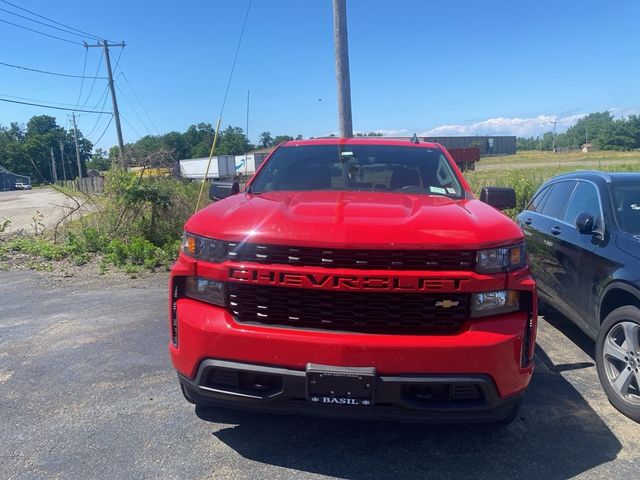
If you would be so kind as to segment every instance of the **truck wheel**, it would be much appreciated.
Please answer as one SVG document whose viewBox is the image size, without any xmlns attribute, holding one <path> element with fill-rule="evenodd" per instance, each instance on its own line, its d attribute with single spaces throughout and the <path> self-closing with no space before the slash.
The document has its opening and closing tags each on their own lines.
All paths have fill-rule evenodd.
<svg viewBox="0 0 640 480">
<path fill-rule="evenodd" d="M 596 345 L 596 364 L 599 378 L 603 388 L 610 402 L 615 408 L 626 416 L 640 423 L 640 309 L 633 306 L 625 306 L 616 309 L 607 316 L 600 328 Z"/>
</svg>

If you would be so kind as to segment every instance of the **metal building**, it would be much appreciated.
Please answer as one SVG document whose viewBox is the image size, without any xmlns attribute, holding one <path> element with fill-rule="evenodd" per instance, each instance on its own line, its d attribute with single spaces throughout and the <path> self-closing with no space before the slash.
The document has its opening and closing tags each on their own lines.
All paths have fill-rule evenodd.
<svg viewBox="0 0 640 480">
<path fill-rule="evenodd" d="M 0 191 L 15 190 L 15 185 L 17 182 L 21 182 L 25 184 L 31 184 L 30 177 L 21 175 L 14 174 L 5 168 L 0 165 Z"/>
<path fill-rule="evenodd" d="M 480 148 L 481 155 L 511 155 L 516 153 L 516 136 L 435 136 L 433 137 L 430 136 L 421 138 L 427 142 L 435 142 L 440 144 L 447 148 L 463 148 L 476 147 Z"/>
</svg>

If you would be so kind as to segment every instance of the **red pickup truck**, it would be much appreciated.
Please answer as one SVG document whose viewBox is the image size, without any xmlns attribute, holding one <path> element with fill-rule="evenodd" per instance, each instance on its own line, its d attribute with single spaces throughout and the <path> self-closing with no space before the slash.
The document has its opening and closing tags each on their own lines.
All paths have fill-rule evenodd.
<svg viewBox="0 0 640 480">
<path fill-rule="evenodd" d="M 537 314 L 536 286 L 529 272 L 521 229 L 497 209 L 515 206 L 513 189 L 484 189 L 484 203 L 476 199 L 449 153 L 440 145 L 365 138 L 292 141 L 279 145 L 240 193 L 238 184 L 212 184 L 211 195 L 218 201 L 196 213 L 186 223 L 182 250 L 170 274 L 170 353 L 185 398 L 192 403 L 273 412 L 337 417 L 450 422 L 511 422 L 531 378 Z"/>
</svg>

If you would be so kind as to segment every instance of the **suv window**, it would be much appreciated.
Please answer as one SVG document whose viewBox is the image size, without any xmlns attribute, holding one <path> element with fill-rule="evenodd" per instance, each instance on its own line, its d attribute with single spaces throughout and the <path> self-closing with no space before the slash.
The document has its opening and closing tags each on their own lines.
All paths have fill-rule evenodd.
<svg viewBox="0 0 640 480">
<path fill-rule="evenodd" d="M 560 181 L 550 186 L 550 191 L 542 209 L 542 214 L 553 218 L 561 219 L 568 200 L 576 184 L 576 181 Z"/>
<path fill-rule="evenodd" d="M 600 227 L 602 216 L 599 197 L 596 187 L 593 184 L 585 182 L 579 182 L 569 203 L 564 216 L 564 221 L 573 225 L 578 214 L 585 212 L 591 214 L 596 220 L 595 225 Z"/>
<path fill-rule="evenodd" d="M 548 195 L 550 188 L 546 187 L 537 195 L 533 199 L 528 206 L 527 210 L 534 212 L 540 212 L 544 204 L 544 201 Z"/>
<path fill-rule="evenodd" d="M 461 199 L 465 192 L 441 149 L 420 147 L 358 144 L 352 145 L 313 145 L 280 147 L 273 154 L 265 166 L 256 176 L 250 186 L 250 192 L 257 194 L 270 191 L 351 190 L 387 191 L 420 194 L 443 195 Z"/>
</svg>

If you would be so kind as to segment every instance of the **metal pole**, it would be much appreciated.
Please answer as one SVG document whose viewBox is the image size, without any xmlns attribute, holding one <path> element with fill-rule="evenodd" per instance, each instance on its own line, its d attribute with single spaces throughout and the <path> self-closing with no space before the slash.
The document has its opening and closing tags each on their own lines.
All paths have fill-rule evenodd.
<svg viewBox="0 0 640 480">
<path fill-rule="evenodd" d="M 112 71 L 110 59 L 108 42 L 104 39 L 103 44 L 106 62 L 109 81 L 109 86 L 111 93 L 112 102 L 118 141 L 120 156 L 122 158 L 124 154 L 124 145 L 121 127 L 120 118 L 116 97 Z M 120 46 L 124 47 L 124 41 Z"/>
<path fill-rule="evenodd" d="M 62 168 L 64 181 L 66 182 L 67 180 L 65 165 L 64 154 L 64 142 L 61 140 L 59 140 L 59 145 L 60 149 L 61 157 Z"/>
<path fill-rule="evenodd" d="M 248 143 L 249 141 L 249 110 L 250 94 L 250 90 L 248 90 L 247 93 L 247 102 L 246 123 L 246 136 Z M 244 167 L 244 171 L 246 174 L 248 170 L 247 161 L 247 153 L 245 150 Z"/>
<path fill-rule="evenodd" d="M 53 149 L 53 147 L 50 147 L 51 159 L 52 171 L 52 175 L 54 183 L 57 183 L 58 181 L 56 167 L 54 154 Z"/>
<path fill-rule="evenodd" d="M 333 0 L 333 22 L 336 72 L 339 122 L 341 138 L 349 138 L 353 137 L 349 65 L 348 50 L 348 38 L 346 12 L 346 0 Z"/>
<path fill-rule="evenodd" d="M 79 181 L 82 177 L 82 173 L 80 155 L 77 137 L 77 130 L 75 118 L 75 113 L 72 113 L 73 126 L 74 128 L 73 133 L 75 146 L 77 163 L 78 171 L 78 175 Z M 78 182 L 78 189 L 80 189 L 80 182 Z"/>
</svg>

